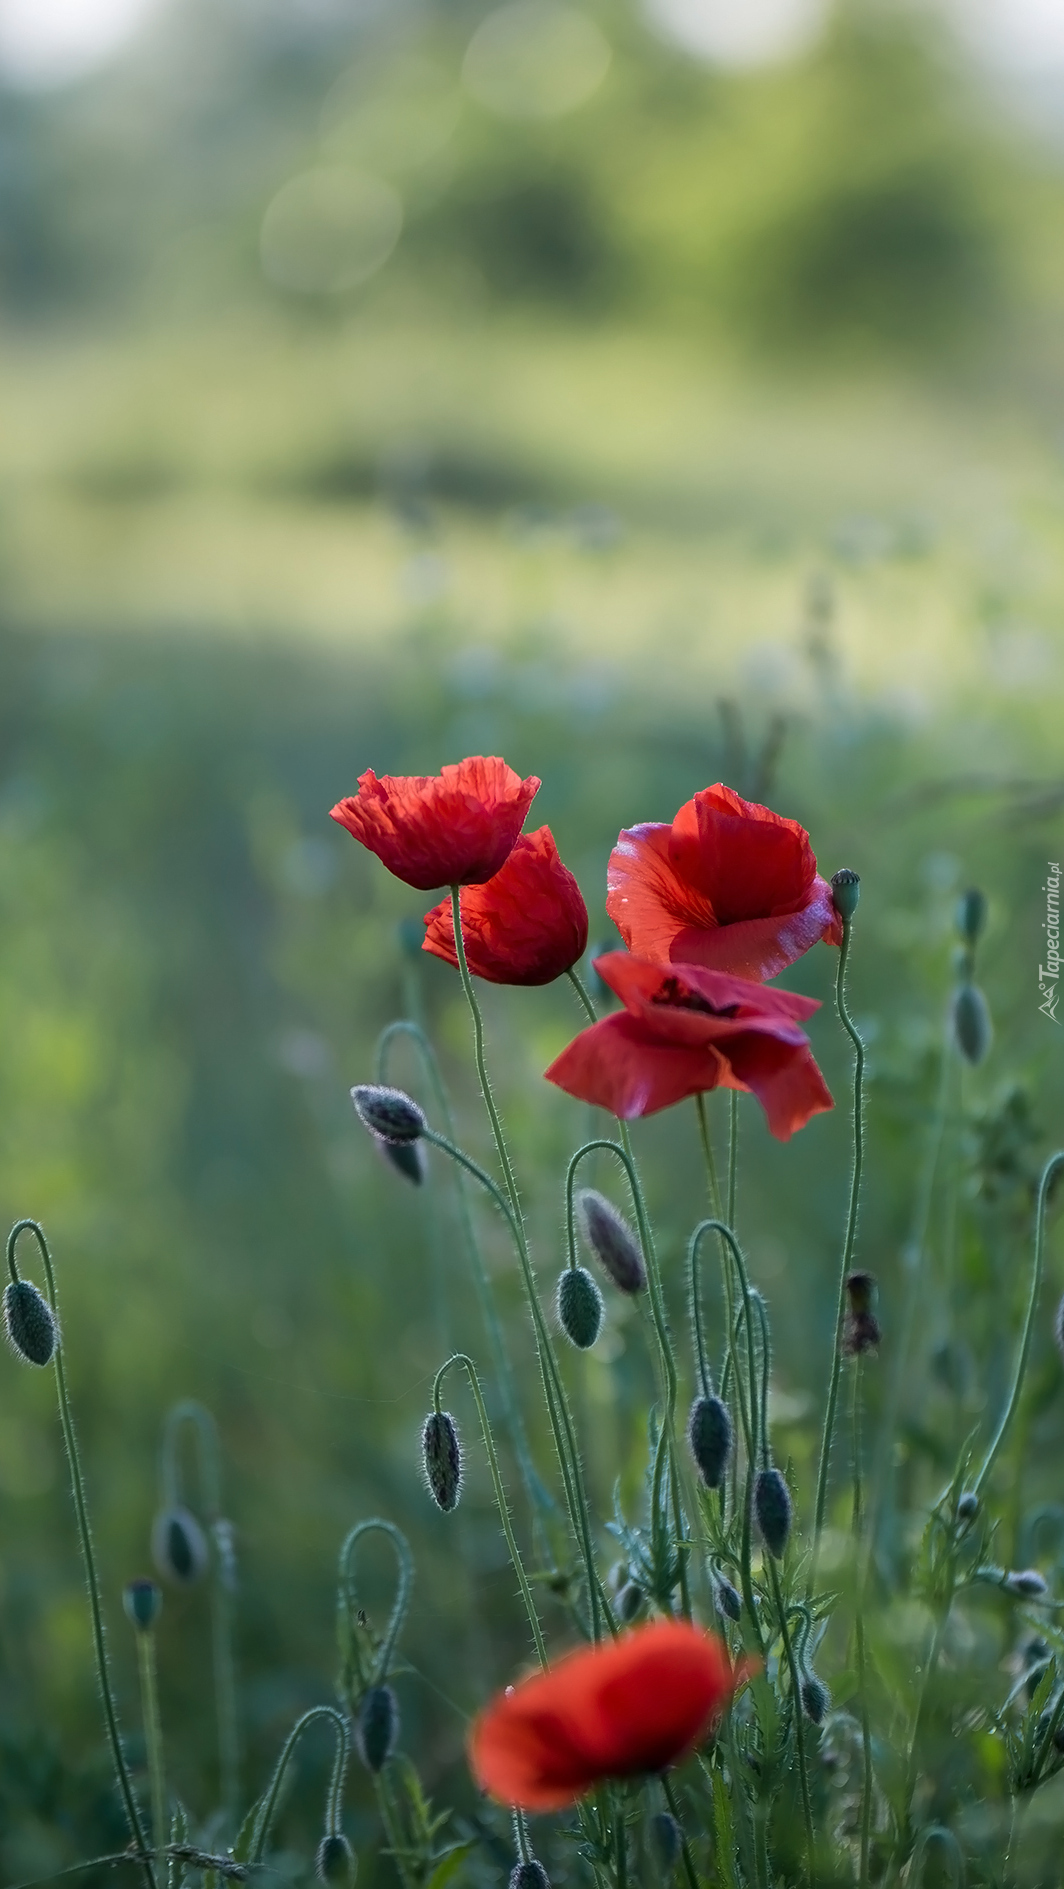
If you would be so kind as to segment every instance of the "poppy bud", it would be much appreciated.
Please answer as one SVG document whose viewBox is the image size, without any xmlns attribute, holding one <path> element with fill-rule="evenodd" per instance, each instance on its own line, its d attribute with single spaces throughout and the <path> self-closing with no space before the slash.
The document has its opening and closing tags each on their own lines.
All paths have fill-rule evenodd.
<svg viewBox="0 0 1064 1889">
<path fill-rule="evenodd" d="M 781 1472 L 774 1467 L 758 1472 L 754 1493 L 754 1510 L 759 1530 L 766 1547 L 775 1559 L 781 1559 L 786 1550 L 792 1524 L 792 1506 L 790 1494 Z"/>
<path fill-rule="evenodd" d="M 427 1160 L 423 1143 L 419 1140 L 393 1141 L 376 1134 L 374 1138 L 376 1147 L 383 1158 L 408 1181 L 417 1186 L 424 1184 L 427 1172 Z"/>
<path fill-rule="evenodd" d="M 394 1693 L 388 1685 L 378 1685 L 369 1689 L 362 1699 L 356 1727 L 356 1735 L 360 1754 L 367 1769 L 375 1775 L 381 1771 L 394 1750 L 399 1730 L 398 1704 Z"/>
<path fill-rule="evenodd" d="M 847 1311 L 843 1336 L 843 1347 L 847 1356 L 858 1357 L 870 1350 L 877 1349 L 880 1341 L 880 1327 L 872 1309 L 875 1290 L 875 1278 L 868 1272 L 855 1272 L 846 1279 Z"/>
<path fill-rule="evenodd" d="M 340 1833 L 323 1836 L 317 1851 L 315 1869 L 318 1880 L 334 1889 L 348 1889 L 354 1881 L 357 1870 L 357 1860 L 347 1838 Z"/>
<path fill-rule="evenodd" d="M 830 1693 L 823 1681 L 813 1671 L 807 1670 L 800 1681 L 800 1694 L 803 1711 L 813 1724 L 819 1726 L 822 1722 L 830 1705 Z"/>
<path fill-rule="evenodd" d="M 413 1099 L 400 1090 L 380 1085 L 365 1085 L 354 1086 L 350 1092 L 355 1109 L 366 1127 L 375 1135 L 386 1141 L 401 1143 L 416 1141 L 427 1127 L 425 1115 Z"/>
<path fill-rule="evenodd" d="M 157 1584 L 149 1578 L 139 1577 L 129 1582 L 123 1590 L 123 1607 L 127 1617 L 137 1630 L 147 1632 L 154 1626 L 162 1607 L 162 1593 Z"/>
<path fill-rule="evenodd" d="M 860 891 L 860 879 L 858 874 L 850 869 L 843 868 L 832 875 L 831 884 L 835 908 L 847 925 L 854 915 L 858 906 Z"/>
<path fill-rule="evenodd" d="M 659 1871 L 664 1875 L 669 1875 L 675 1867 L 682 1849 L 682 1838 L 678 1821 L 667 1811 L 659 1811 L 648 1820 L 647 1832 L 650 1850 Z"/>
<path fill-rule="evenodd" d="M 460 1446 L 456 1425 L 448 1412 L 432 1411 L 426 1419 L 423 1431 L 423 1458 L 426 1477 L 431 1494 L 438 1507 L 445 1512 L 451 1512 L 457 1505 L 460 1496 L 462 1480 L 462 1466 Z"/>
<path fill-rule="evenodd" d="M 620 1291 L 635 1295 L 645 1287 L 646 1280 L 639 1243 L 636 1235 L 611 1202 L 595 1190 L 585 1189 L 577 1194 L 575 1203 L 582 1236 L 588 1248 Z"/>
<path fill-rule="evenodd" d="M 989 1050 L 992 1037 L 992 1024 L 987 1001 L 981 989 L 973 984 L 965 982 L 955 993 L 953 1005 L 953 1022 L 956 1045 L 967 1061 L 975 1066 L 981 1063 Z"/>
<path fill-rule="evenodd" d="M 631 1624 L 637 1617 L 643 1606 L 645 1594 L 636 1582 L 628 1581 L 618 1592 L 616 1598 L 617 1611 L 624 1624 Z"/>
<path fill-rule="evenodd" d="M 724 1480 L 732 1444 L 732 1423 L 727 1407 L 717 1395 L 703 1395 L 693 1403 L 688 1423 L 688 1440 L 691 1453 L 701 1478 L 707 1488 L 718 1488 Z"/>
<path fill-rule="evenodd" d="M 569 1339 L 578 1349 L 587 1349 L 594 1345 L 599 1334 L 603 1313 L 603 1300 L 597 1284 L 589 1272 L 581 1267 L 564 1269 L 558 1280 L 556 1300 L 558 1317 L 562 1328 Z"/>
<path fill-rule="evenodd" d="M 179 1585 L 192 1585 L 202 1577 L 209 1564 L 208 1544 L 200 1524 L 190 1511 L 181 1506 L 163 1511 L 157 1516 L 152 1530 L 151 1543 L 152 1556 L 157 1567 L 164 1577 Z"/>
<path fill-rule="evenodd" d="M 718 1608 L 722 1614 L 734 1621 L 738 1622 L 741 1618 L 742 1606 L 741 1597 L 732 1583 L 722 1575 L 718 1575 L 715 1584 L 715 1596 Z"/>
<path fill-rule="evenodd" d="M 983 931 L 987 914 L 987 901 L 982 891 L 976 888 L 971 888 L 964 892 L 958 902 L 955 916 L 956 928 L 961 938 L 970 946 L 974 946 Z"/>
<path fill-rule="evenodd" d="M 510 1873 L 508 1889 L 551 1889 L 550 1880 L 542 1864 L 535 1858 L 518 1864 Z"/>
<path fill-rule="evenodd" d="M 12 1348 L 24 1361 L 43 1367 L 52 1360 L 57 1340 L 56 1322 L 49 1304 L 37 1288 L 28 1280 L 12 1280 L 4 1291 L 4 1325 L 7 1338 Z"/>
<path fill-rule="evenodd" d="M 958 1521 L 966 1523 L 970 1522 L 978 1512 L 980 1505 L 979 1496 L 973 1491 L 967 1491 L 960 1496 L 957 1504 L 956 1513 Z"/>
<path fill-rule="evenodd" d="M 1030 1599 L 1039 1599 L 1047 1594 L 1047 1583 L 1040 1573 L 1033 1569 L 1008 1572 L 1003 1584 L 1007 1592 L 1021 1598 Z"/>
</svg>

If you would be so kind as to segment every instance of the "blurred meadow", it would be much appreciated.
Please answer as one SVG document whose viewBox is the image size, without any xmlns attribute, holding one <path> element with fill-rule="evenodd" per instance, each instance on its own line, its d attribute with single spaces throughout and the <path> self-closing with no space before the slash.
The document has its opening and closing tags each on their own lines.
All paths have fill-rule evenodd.
<svg viewBox="0 0 1064 1889">
<path fill-rule="evenodd" d="M 326 817 L 362 771 L 423 772 L 480 751 L 544 779 L 537 801 L 606 941 L 605 862 L 621 825 L 661 819 L 717 778 L 807 825 L 822 868 L 862 874 L 851 994 L 871 1051 L 871 1151 L 859 1259 L 879 1277 L 884 1343 L 872 1414 L 883 1404 L 951 968 L 956 894 L 976 882 L 991 901 L 982 977 L 996 1021 L 993 1053 L 953 1097 L 943 1157 L 960 1178 L 957 1225 L 934 1229 L 938 1293 L 914 1348 L 894 1472 L 914 1501 L 942 1477 L 966 1432 L 1000 1401 L 1021 1298 L 1031 1179 L 1064 1119 L 1060 1031 L 1037 1009 L 1046 862 L 1061 853 L 1064 801 L 1064 50 L 1028 71 L 939 11 L 883 0 L 792 10 L 765 51 L 729 39 L 743 0 L 642 10 L 625 0 L 516 0 L 169 0 L 96 66 L 54 66 L 0 11 L 0 1201 L 50 1232 L 123 1712 L 136 1751 L 136 1670 L 119 1590 L 147 1567 L 162 1418 L 175 1399 L 199 1397 L 217 1416 L 241 1574 L 236 1636 L 249 1792 L 298 1711 L 333 1694 L 335 1554 L 354 1521 L 382 1513 L 409 1533 L 419 1569 L 399 1682 L 405 1737 L 433 1794 L 476 1814 L 462 1754 L 464 1719 L 520 1657 L 521 1618 L 480 1458 L 458 1519 L 437 1516 L 422 1489 L 417 1443 L 435 1369 L 450 1347 L 484 1350 L 449 1174 L 417 1193 L 374 1156 L 347 1099 L 393 1016 L 423 1017 L 442 1053 L 466 1147 L 487 1154 L 458 978 L 409 944 L 429 903 L 389 878 Z M 0 1867 L 9 1885 L 126 1841 L 103 1744 L 52 1383 L 9 1362 L 0 1383 Z M 780 1452 L 806 1465 L 815 1449 L 850 1156 L 844 1108 L 782 1146 L 744 1110 L 739 1221 L 776 1324 Z M 562 1261 L 562 1179 L 588 1113 L 540 1080 L 581 1020 L 565 987 L 484 991 L 493 1070 L 521 1158 L 536 1260 L 548 1285 Z M 611 1510 L 614 1462 L 635 1505 L 652 1379 L 639 1319 L 613 1313 L 606 1342 L 566 1361 L 599 1508 Z M 168 1593 L 159 1636 L 164 1716 L 175 1788 L 205 1811 L 213 1776 L 207 1609 L 199 1593 Z M 683 1242 L 703 1208 L 694 1116 L 685 1111 L 636 1126 L 677 1315 Z M 1039 1335 L 1026 1423 L 1032 1463 L 1013 1520 L 1058 1499 L 1064 1399 L 1048 1331 Z M 483 1230 L 542 1462 L 548 1460 L 519 1288 L 499 1226 Z M 818 947 L 785 981 L 827 1000 L 810 1033 L 834 1094 L 844 1096 L 850 1061 L 830 1006 L 833 957 Z M 311 1742 L 281 1827 L 295 1857 L 312 1855 L 328 1750 Z M 372 1796 L 354 1778 L 350 1832 L 374 1883 Z M 389 1562 L 369 1552 L 368 1610 L 387 1608 Z M 911 1626 L 900 1614 L 879 1655 L 904 1660 Z M 420 1094 L 420 1072 L 396 1053 L 394 1077 Z"/>
</svg>

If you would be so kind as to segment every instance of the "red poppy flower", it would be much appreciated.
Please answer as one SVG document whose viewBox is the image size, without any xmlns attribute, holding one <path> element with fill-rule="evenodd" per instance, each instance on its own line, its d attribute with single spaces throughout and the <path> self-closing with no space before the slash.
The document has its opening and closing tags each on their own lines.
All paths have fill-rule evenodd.
<svg viewBox="0 0 1064 1889">
<path fill-rule="evenodd" d="M 834 1105 L 799 1022 L 820 1007 L 818 1001 L 689 964 L 669 970 L 617 951 L 595 961 L 595 969 L 626 1007 L 580 1033 L 546 1072 L 546 1078 L 570 1094 L 628 1119 L 654 1113 L 687 1097 L 719 1086 L 754 1092 L 764 1109 L 772 1135 L 784 1140 L 816 1114 Z"/>
<path fill-rule="evenodd" d="M 601 1780 L 663 1771 L 693 1748 L 730 1701 L 743 1669 L 733 1670 L 724 1643 L 683 1621 L 657 1621 L 636 1629 L 616 1640 L 569 1654 L 549 1670 L 532 1675 L 493 1700 L 474 1723 L 469 1744 L 470 1765 L 479 1786 L 502 1804 L 538 1811 L 552 1810 L 574 1803 Z"/>
<path fill-rule="evenodd" d="M 490 982 L 514 985 L 542 985 L 554 980 L 577 962 L 587 948 L 588 914 L 576 880 L 560 860 L 551 831 L 546 826 L 519 838 L 499 872 L 485 884 L 466 887 L 460 895 L 463 938 L 470 972 Z M 447 899 L 426 915 L 424 949 L 457 966 L 451 903 Z"/>
<path fill-rule="evenodd" d="M 840 945 L 843 932 L 829 884 L 819 875 L 806 831 L 797 823 L 743 799 L 721 783 L 701 791 L 681 808 L 671 825 L 645 824 L 622 832 L 609 861 L 607 910 L 633 954 L 661 964 L 692 963 L 760 981 L 776 976 L 820 940 Z"/>
<path fill-rule="evenodd" d="M 498 757 L 470 757 L 432 777 L 377 777 L 371 769 L 358 779 L 359 795 L 345 799 L 331 810 L 331 816 L 380 859 L 390 872 L 418 890 L 429 890 L 445 884 L 481 884 L 494 877 L 512 850 L 541 781 L 533 776 L 523 781 Z"/>
</svg>

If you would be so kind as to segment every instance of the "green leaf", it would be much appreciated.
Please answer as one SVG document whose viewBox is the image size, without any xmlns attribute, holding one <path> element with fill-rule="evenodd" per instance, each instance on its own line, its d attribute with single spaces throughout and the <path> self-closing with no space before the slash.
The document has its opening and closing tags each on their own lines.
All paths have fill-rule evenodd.
<svg viewBox="0 0 1064 1889">
<path fill-rule="evenodd" d="M 232 1855 L 237 1862 L 245 1863 L 249 1860 L 252 1842 L 258 1817 L 263 1801 L 262 1796 L 254 1801 L 246 1815 L 233 1846 Z"/>
<path fill-rule="evenodd" d="M 431 1873 L 425 1882 L 424 1889 L 445 1889 L 458 1872 L 467 1855 L 478 1847 L 477 1840 L 473 1839 L 456 1844 L 449 1849 L 437 1860 Z"/>
</svg>

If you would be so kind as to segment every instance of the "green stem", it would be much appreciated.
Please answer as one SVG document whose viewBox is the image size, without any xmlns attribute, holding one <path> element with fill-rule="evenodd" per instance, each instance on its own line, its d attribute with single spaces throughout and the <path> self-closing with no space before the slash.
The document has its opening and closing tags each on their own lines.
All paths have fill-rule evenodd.
<svg viewBox="0 0 1064 1889">
<path fill-rule="evenodd" d="M 699 1247 L 702 1236 L 708 1229 L 708 1222 L 701 1222 L 692 1235 L 688 1245 L 689 1296 L 692 1326 L 695 1342 L 696 1363 L 701 1395 L 705 1397 L 711 1396 L 713 1389 L 712 1374 L 707 1355 L 702 1314 L 699 1280 Z"/>
<path fill-rule="evenodd" d="M 545 1668 L 549 1664 L 547 1652 L 531 1589 L 512 1527 L 508 1505 L 488 1416 L 477 1371 L 472 1361 L 466 1354 L 455 1353 L 442 1365 L 436 1375 L 433 1391 L 433 1408 L 438 1415 L 441 1410 L 441 1391 L 444 1378 L 453 1365 L 461 1365 L 466 1371 L 480 1420 L 499 1515 L 510 1556 L 518 1581 L 540 1663 Z"/>
<path fill-rule="evenodd" d="M 729 1093 L 729 1139 L 727 1216 L 728 1224 L 734 1228 L 736 1224 L 737 1202 L 737 1174 L 739 1131 L 739 1092 L 733 1089 Z"/>
<path fill-rule="evenodd" d="M 1064 1150 L 1054 1154 L 1045 1164 L 1038 1187 L 1035 1222 L 1034 1254 L 1031 1283 L 1025 1322 L 1010 1395 L 981 1468 L 972 1486 L 974 1492 L 978 1495 L 987 1478 L 1019 1404 L 1029 1356 L 1041 1285 L 1043 1268 L 1045 1212 L 1049 1188 L 1055 1173 L 1064 1163 Z"/>
<path fill-rule="evenodd" d="M 735 1358 L 734 1348 L 737 1325 L 732 1293 L 732 1279 L 725 1240 L 721 1237 L 720 1243 L 726 1338 L 725 1351 L 721 1369 L 722 1396 L 727 1396 L 724 1387 L 729 1377 L 729 1367 L 734 1370 L 738 1394 L 740 1374 Z M 706 1171 L 711 1211 L 718 1223 L 723 1221 L 720 1193 L 705 1100 L 701 1093 L 694 1098 Z M 726 1225 L 732 1226 L 733 1194 L 732 1182 L 734 1178 L 732 1156 L 734 1152 L 737 1132 L 737 1116 L 733 1105 L 729 1153 L 729 1209 Z M 733 1515 L 738 1503 L 738 1453 L 733 1451 L 731 1467 L 731 1508 Z M 710 1223 L 702 1222 L 699 1233 Z M 733 1090 L 733 1104 L 738 1098 Z"/>
<path fill-rule="evenodd" d="M 350 1742 L 347 1718 L 332 1706 L 318 1705 L 304 1713 L 293 1727 L 284 1744 L 255 1824 L 248 1857 L 249 1868 L 253 1869 L 261 1863 L 287 1768 L 302 1735 L 312 1723 L 324 1719 L 332 1723 L 336 1736 L 336 1751 L 327 1799 L 326 1819 L 328 1835 L 339 1834 L 339 1814 L 350 1749 Z"/>
<path fill-rule="evenodd" d="M 753 1324 L 753 1299 L 744 1258 L 734 1234 L 720 1220 L 708 1219 L 700 1223 L 697 1234 L 715 1230 L 721 1237 L 722 1247 L 732 1259 L 739 1280 L 746 1332 L 749 1407 L 736 1371 L 737 1398 L 747 1463 L 747 1468 L 742 1525 L 741 1573 L 742 1590 L 758 1655 L 764 1658 L 764 1647 L 754 1597 L 752 1581 L 752 1498 L 758 1451 L 757 1408 L 757 1378 Z"/>
<path fill-rule="evenodd" d="M 768 1568 L 790 1680 L 796 1752 L 806 1838 L 809 1880 L 811 1885 L 816 1885 L 816 1847 L 805 1744 L 805 1732 L 801 1698 L 799 1673 L 782 1596 L 775 1560 L 771 1553 L 766 1552 L 765 1558 Z"/>
<path fill-rule="evenodd" d="M 680 1833 L 681 1843 L 681 1853 L 688 1889 L 699 1889 L 697 1873 L 681 1813 L 675 1786 L 670 1775 L 666 1772 L 662 1777 L 662 1786 L 668 1808 L 676 1823 Z"/>
<path fill-rule="evenodd" d="M 865 1053 L 863 1041 L 848 1012 L 845 999 L 845 979 L 852 929 L 850 920 L 844 920 L 836 982 L 836 1004 L 840 1020 L 854 1048 L 853 1101 L 853 1158 L 849 1204 L 843 1245 L 831 1370 L 818 1467 L 812 1549 L 807 1593 L 811 1594 L 815 1586 L 818 1554 L 823 1529 L 842 1360 L 846 1309 L 846 1282 L 851 1270 L 856 1237 L 864 1151 L 863 1084 Z"/>
<path fill-rule="evenodd" d="M 863 1571 L 861 1541 L 864 1519 L 862 1452 L 861 1358 L 856 1356 L 853 1363 L 852 1408 L 853 1505 L 852 1523 L 855 1546 L 855 1637 L 862 1740 L 862 1794 L 860 1828 L 860 1860 L 859 1889 L 869 1889 L 869 1862 L 874 1782 L 870 1720 L 867 1690 L 867 1670 L 863 1599 Z"/>
<path fill-rule="evenodd" d="M 374 1517 L 363 1520 L 351 1529 L 341 1547 L 338 1566 L 338 1599 L 349 1615 L 354 1611 L 356 1596 L 352 1559 L 357 1543 L 367 1534 L 373 1532 L 384 1534 L 391 1542 L 396 1555 L 397 1567 L 396 1594 L 375 1671 L 368 1677 L 360 1670 L 359 1677 L 366 1685 L 381 1685 L 386 1681 L 394 1650 L 408 1607 L 413 1578 L 413 1561 L 409 1545 L 403 1532 L 389 1520 Z"/>
<path fill-rule="evenodd" d="M 149 1889 L 156 1889 L 156 1878 L 121 1741 L 116 1706 L 109 1673 L 98 1575 L 66 1376 L 55 1277 L 50 1252 L 41 1225 L 30 1218 L 16 1222 L 7 1239 L 7 1261 L 12 1282 L 19 1281 L 14 1254 L 17 1240 L 22 1231 L 32 1232 L 38 1245 L 46 1277 L 48 1296 L 56 1326 L 56 1343 L 53 1357 L 61 1422 L 68 1463 L 77 1527 L 86 1574 L 96 1667 L 113 1764 L 133 1842 Z"/>
<path fill-rule="evenodd" d="M 169 1839 L 162 1732 L 158 1700 L 155 1635 L 152 1629 L 136 1629 L 136 1640 L 144 1732 L 149 1772 L 151 1807 L 151 1822 L 153 1846 L 156 1851 L 163 1851 Z"/>
</svg>

